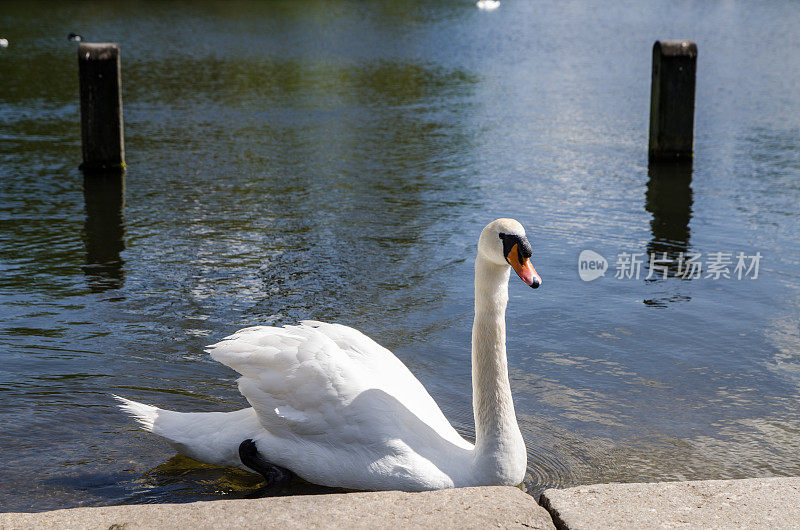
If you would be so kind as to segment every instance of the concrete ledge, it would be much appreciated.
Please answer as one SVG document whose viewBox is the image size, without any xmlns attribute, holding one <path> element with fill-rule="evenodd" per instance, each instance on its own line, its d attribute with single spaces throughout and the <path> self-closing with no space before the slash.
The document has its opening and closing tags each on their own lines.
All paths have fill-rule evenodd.
<svg viewBox="0 0 800 530">
<path fill-rule="evenodd" d="M 348 529 L 369 528 L 517 528 L 554 529 L 550 515 L 529 496 L 517 488 L 505 487 L 481 487 L 414 493 L 392 492 L 361 492 L 357 493 L 198 502 L 183 504 L 155 504 L 66 509 L 40 513 L 0 513 L 0 529 L 29 528 L 100 528 L 104 529 L 161 528 L 328 528 L 344 527 Z"/>
<path fill-rule="evenodd" d="M 542 494 L 541 502 L 550 512 L 558 528 L 581 529 L 606 528 L 794 528 L 800 527 L 800 476 L 756 479 L 626 484 L 607 484 L 575 487 L 561 490 L 549 489 Z"/>
</svg>

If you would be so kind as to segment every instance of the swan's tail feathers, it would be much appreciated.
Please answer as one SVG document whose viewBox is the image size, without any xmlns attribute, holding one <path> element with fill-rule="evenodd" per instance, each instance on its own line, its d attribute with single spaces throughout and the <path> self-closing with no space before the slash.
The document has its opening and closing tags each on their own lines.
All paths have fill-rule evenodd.
<svg viewBox="0 0 800 530">
<path fill-rule="evenodd" d="M 142 428 L 165 439 L 169 443 L 180 453 L 191 458 L 211 464 L 244 468 L 239 457 L 238 448 L 242 441 L 253 438 L 265 432 L 258 421 L 258 417 L 252 407 L 231 412 L 195 412 L 185 413 L 162 409 L 123 398 L 115 395 L 121 409 L 132 416 Z"/>
<path fill-rule="evenodd" d="M 133 416 L 142 428 L 150 432 L 154 432 L 155 426 L 155 422 L 158 417 L 160 409 L 153 406 L 140 403 L 115 395 L 112 396 L 122 403 L 119 406 L 123 411 Z"/>
</svg>

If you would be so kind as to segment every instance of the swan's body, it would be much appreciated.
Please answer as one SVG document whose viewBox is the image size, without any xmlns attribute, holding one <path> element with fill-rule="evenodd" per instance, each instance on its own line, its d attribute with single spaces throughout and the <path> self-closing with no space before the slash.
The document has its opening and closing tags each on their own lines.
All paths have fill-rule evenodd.
<svg viewBox="0 0 800 530">
<path fill-rule="evenodd" d="M 394 354 L 358 331 L 342 325 L 306 321 L 297 326 L 245 328 L 208 349 L 214 359 L 240 372 L 239 388 L 252 407 L 229 413 L 177 413 L 123 399 L 122 408 L 135 416 L 144 428 L 168 440 L 181 453 L 206 463 L 244 468 L 237 451 L 242 440 L 252 439 L 265 460 L 288 469 L 311 483 L 355 489 L 414 491 L 476 485 L 519 485 L 526 470 L 526 450 L 514 413 L 506 362 L 504 321 L 510 263 L 527 283 L 537 288 L 540 281 L 521 248 L 528 243 L 518 222 L 505 218 L 490 224 L 482 233 L 476 263 L 476 312 L 473 330 L 473 399 L 476 427 L 476 445 L 464 440 L 453 428 L 423 386 Z"/>
<path fill-rule="evenodd" d="M 479 9 L 486 10 L 492 10 L 497 9 L 500 5 L 500 0 L 478 0 L 476 5 Z"/>
</svg>

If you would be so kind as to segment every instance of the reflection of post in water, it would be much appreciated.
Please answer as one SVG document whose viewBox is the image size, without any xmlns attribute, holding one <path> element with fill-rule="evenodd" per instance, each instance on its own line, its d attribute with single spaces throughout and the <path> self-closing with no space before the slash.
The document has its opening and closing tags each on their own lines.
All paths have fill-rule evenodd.
<svg viewBox="0 0 800 530">
<path fill-rule="evenodd" d="M 652 215 L 651 226 L 651 240 L 648 246 L 647 265 L 652 254 L 659 260 L 666 254 L 666 261 L 661 263 L 669 266 L 669 276 L 678 275 L 678 258 L 681 252 L 685 254 L 689 247 L 690 233 L 689 225 L 692 213 L 692 191 L 691 187 L 692 161 L 680 163 L 658 163 L 652 162 L 649 166 L 649 180 L 647 186 L 645 208 Z M 663 273 L 656 269 L 654 277 L 663 277 Z"/>
<path fill-rule="evenodd" d="M 97 292 L 119 288 L 123 285 L 123 262 L 120 255 L 125 248 L 123 216 L 124 202 L 124 175 L 93 175 L 84 179 L 84 192 L 86 215 L 84 230 L 84 241 L 87 253 L 86 264 L 83 268 L 91 290 Z"/>
</svg>

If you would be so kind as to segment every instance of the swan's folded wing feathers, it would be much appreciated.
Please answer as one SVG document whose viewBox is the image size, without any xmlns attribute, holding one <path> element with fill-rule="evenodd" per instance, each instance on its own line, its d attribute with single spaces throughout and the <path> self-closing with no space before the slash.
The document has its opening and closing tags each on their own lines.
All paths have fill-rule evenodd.
<svg viewBox="0 0 800 530">
<path fill-rule="evenodd" d="M 299 337 L 284 328 L 278 328 L 263 326 L 242 329 L 218 343 L 208 346 L 206 350 L 214 360 L 226 365 L 243 375 L 256 376 L 265 368 L 278 369 L 283 366 L 287 368 L 297 362 L 300 346 L 304 341 L 303 337 Z"/>
<path fill-rule="evenodd" d="M 404 409 L 455 443 L 464 443 L 422 385 L 399 359 L 388 350 L 357 330 L 341 325 L 307 321 L 299 325 L 280 328 L 263 326 L 243 329 L 207 349 L 212 357 L 240 373 L 239 388 L 255 410 L 263 427 L 275 435 L 330 436 L 334 431 L 339 442 L 370 443 L 396 430 Z M 363 398 L 354 406 L 349 406 L 360 394 Z M 367 389 L 380 391 L 366 394 Z"/>
<path fill-rule="evenodd" d="M 422 384 L 392 352 L 361 332 L 353 328 L 339 324 L 307 320 L 300 323 L 304 327 L 312 327 L 329 338 L 355 363 L 372 379 L 372 388 L 380 388 L 396 398 L 417 417 L 432 427 L 442 436 L 456 444 L 468 444 L 455 430 Z"/>
<path fill-rule="evenodd" d="M 239 389 L 255 409 L 262 424 L 267 430 L 277 435 L 301 434 L 305 435 L 320 434 L 342 428 L 347 421 L 344 409 L 364 388 L 367 383 L 358 368 L 330 338 L 312 328 L 292 327 L 278 328 L 259 327 L 242 330 L 207 349 L 213 358 L 243 374 L 239 381 Z"/>
<path fill-rule="evenodd" d="M 390 351 L 363 333 L 353 328 L 339 324 L 305 320 L 300 323 L 305 327 L 312 327 L 329 338 L 353 360 L 382 374 L 386 373 L 387 367 L 395 368 L 402 367 L 403 371 L 407 369 L 403 363 Z"/>
</svg>

